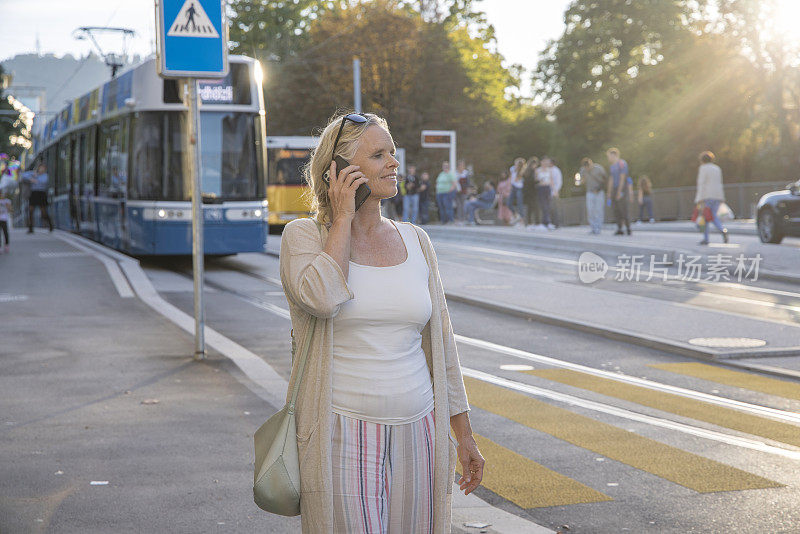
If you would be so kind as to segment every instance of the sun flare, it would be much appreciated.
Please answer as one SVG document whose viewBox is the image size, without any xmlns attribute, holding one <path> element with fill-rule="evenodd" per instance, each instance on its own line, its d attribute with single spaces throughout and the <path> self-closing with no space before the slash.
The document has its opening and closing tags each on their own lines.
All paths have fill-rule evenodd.
<svg viewBox="0 0 800 534">
<path fill-rule="evenodd" d="M 800 42 L 800 10 L 800 1 L 796 0 L 772 0 L 774 6 L 770 13 L 771 25 L 778 36 L 797 42 Z"/>
</svg>

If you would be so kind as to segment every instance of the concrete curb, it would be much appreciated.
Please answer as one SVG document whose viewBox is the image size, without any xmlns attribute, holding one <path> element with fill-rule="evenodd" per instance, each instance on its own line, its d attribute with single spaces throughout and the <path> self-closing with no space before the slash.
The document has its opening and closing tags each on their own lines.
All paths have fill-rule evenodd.
<svg viewBox="0 0 800 534">
<path fill-rule="evenodd" d="M 766 349 L 762 348 L 736 351 L 713 351 L 682 342 L 644 334 L 623 329 L 617 329 L 593 323 L 551 314 L 507 304 L 482 299 L 447 291 L 446 298 L 451 301 L 460 302 L 485 309 L 539 322 L 568 328 L 574 330 L 599 335 L 606 338 L 635 344 L 701 360 L 710 361 L 723 365 L 751 370 L 787 378 L 800 379 L 800 372 L 766 365 L 734 361 L 739 358 L 748 358 L 790 356 L 800 356 L 800 346 L 775 349 Z"/>
<path fill-rule="evenodd" d="M 638 231 L 645 232 L 656 231 L 689 233 L 698 234 L 702 233 L 689 221 L 664 221 L 653 224 L 647 223 L 643 223 L 639 225 L 632 223 L 631 227 L 634 232 Z M 745 222 L 745 220 L 724 221 L 723 223 L 731 235 L 737 235 L 758 236 L 758 232 L 754 221 Z M 605 225 L 603 229 L 613 230 L 615 225 Z M 749 223 L 749 226 L 742 226 Z"/>
</svg>

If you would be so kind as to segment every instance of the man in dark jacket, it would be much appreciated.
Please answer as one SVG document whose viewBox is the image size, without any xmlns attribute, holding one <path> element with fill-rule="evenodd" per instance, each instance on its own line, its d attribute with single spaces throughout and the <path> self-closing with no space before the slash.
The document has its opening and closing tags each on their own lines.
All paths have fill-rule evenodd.
<svg viewBox="0 0 800 534">
<path fill-rule="evenodd" d="M 465 209 L 469 225 L 476 225 L 474 215 L 476 209 L 490 209 L 493 205 L 496 194 L 493 184 L 488 180 L 483 184 L 484 191 L 478 198 L 465 202 Z"/>
</svg>

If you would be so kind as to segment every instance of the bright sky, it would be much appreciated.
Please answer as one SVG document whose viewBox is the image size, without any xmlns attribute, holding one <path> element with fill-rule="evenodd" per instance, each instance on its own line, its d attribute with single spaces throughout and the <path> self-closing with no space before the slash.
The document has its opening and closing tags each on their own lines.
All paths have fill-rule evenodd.
<svg viewBox="0 0 800 534">
<path fill-rule="evenodd" d="M 74 40 L 71 33 L 80 26 L 123 26 L 135 30 L 138 36 L 128 41 L 128 51 L 133 54 L 148 55 L 154 48 L 154 13 L 153 0 L 0 0 L 6 22 L 0 35 L 0 61 L 22 52 L 35 52 L 37 34 L 42 53 L 52 52 L 59 56 L 69 52 L 79 57 L 91 49 L 90 42 Z M 559 37 L 563 28 L 562 14 L 569 0 L 482 0 L 476 6 L 487 13 L 488 19 L 496 28 L 499 51 L 512 63 L 520 63 L 530 70 L 535 67 L 538 55 L 548 39 Z M 123 51 L 121 37 L 107 36 L 97 39 L 104 51 Z"/>
</svg>

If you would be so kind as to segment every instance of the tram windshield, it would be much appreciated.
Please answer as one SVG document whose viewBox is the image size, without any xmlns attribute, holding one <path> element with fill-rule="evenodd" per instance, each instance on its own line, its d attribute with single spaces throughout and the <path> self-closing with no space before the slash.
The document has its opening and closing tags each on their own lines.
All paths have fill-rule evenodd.
<svg viewBox="0 0 800 534">
<path fill-rule="evenodd" d="M 261 145 L 258 116 L 251 112 L 200 112 L 200 134 L 202 167 L 201 180 L 203 196 L 206 200 L 254 200 L 265 197 L 263 173 L 259 169 L 257 153 Z M 184 172 L 184 132 L 185 112 L 141 112 L 136 115 L 133 132 L 133 156 L 132 181 L 130 190 L 131 198 L 145 200 L 191 200 L 191 180 Z"/>
<path fill-rule="evenodd" d="M 222 112 L 201 112 L 200 119 L 202 170 L 201 179 L 203 196 L 228 200 L 252 198 L 257 194 L 256 147 L 254 136 L 255 132 L 254 115 L 250 113 Z"/>
<path fill-rule="evenodd" d="M 268 174 L 271 185 L 299 185 L 304 184 L 303 172 L 303 168 L 307 163 L 310 157 L 311 149 L 268 149 Z"/>
</svg>

